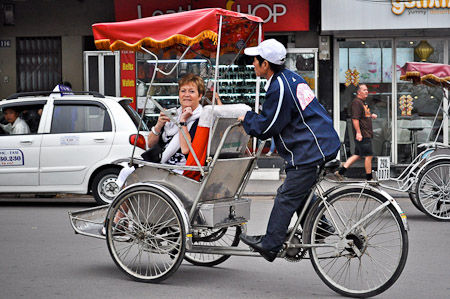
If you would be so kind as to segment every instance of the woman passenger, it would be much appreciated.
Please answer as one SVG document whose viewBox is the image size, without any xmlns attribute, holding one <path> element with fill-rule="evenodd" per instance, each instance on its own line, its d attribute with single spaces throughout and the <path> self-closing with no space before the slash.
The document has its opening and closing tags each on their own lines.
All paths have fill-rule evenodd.
<svg viewBox="0 0 450 299">
<path fill-rule="evenodd" d="M 156 124 L 152 128 L 148 138 L 148 143 L 149 149 L 159 143 L 164 148 L 160 162 L 173 165 L 185 165 L 189 150 L 188 144 L 180 130 L 184 131 L 188 139 L 192 144 L 202 109 L 200 102 L 205 92 L 205 87 L 203 79 L 199 76 L 192 74 L 187 74 L 180 79 L 179 84 L 179 100 L 181 107 L 175 110 L 169 110 L 161 111 Z M 181 124 L 181 130 L 171 119 L 166 115 L 172 111 L 176 111 L 174 118 Z"/>
</svg>

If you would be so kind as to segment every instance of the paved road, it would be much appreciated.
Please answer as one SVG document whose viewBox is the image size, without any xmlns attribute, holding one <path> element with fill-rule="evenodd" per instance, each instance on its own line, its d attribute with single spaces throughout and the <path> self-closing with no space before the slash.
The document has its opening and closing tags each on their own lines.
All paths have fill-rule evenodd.
<svg viewBox="0 0 450 299">
<path fill-rule="evenodd" d="M 249 257 L 233 257 L 221 265 L 211 268 L 196 267 L 184 262 L 175 275 L 161 284 L 154 285 L 134 282 L 125 277 L 115 265 L 110 257 L 104 241 L 81 236 L 74 234 L 68 220 L 67 212 L 94 206 L 93 198 L 86 197 L 70 197 L 45 200 L 30 198 L 9 198 L 1 197 L 0 202 L 0 298 L 177 298 L 340 298 L 319 279 L 308 260 L 293 264 L 279 259 L 270 264 L 261 258 Z M 450 298 L 450 223 L 437 222 L 428 218 L 413 207 L 409 200 L 404 198 L 398 200 L 408 216 L 411 230 L 409 234 L 410 240 L 409 258 L 404 271 L 395 285 L 377 298 Z M 268 215 L 272 205 L 271 197 L 255 197 L 252 209 L 252 218 L 248 227 L 250 235 L 264 233 Z"/>
</svg>

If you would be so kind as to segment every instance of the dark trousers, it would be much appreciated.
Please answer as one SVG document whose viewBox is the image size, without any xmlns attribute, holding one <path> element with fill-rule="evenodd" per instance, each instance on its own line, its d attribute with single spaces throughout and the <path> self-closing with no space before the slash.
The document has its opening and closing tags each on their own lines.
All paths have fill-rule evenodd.
<svg viewBox="0 0 450 299">
<path fill-rule="evenodd" d="M 277 193 L 271 213 L 265 237 L 263 238 L 262 245 L 264 249 L 278 252 L 282 248 L 291 219 L 293 215 L 296 211 L 300 212 L 303 207 L 313 185 L 316 181 L 318 173 L 318 165 L 309 165 L 295 168 L 286 169 L 286 177 L 284 183 L 278 188 Z"/>
</svg>

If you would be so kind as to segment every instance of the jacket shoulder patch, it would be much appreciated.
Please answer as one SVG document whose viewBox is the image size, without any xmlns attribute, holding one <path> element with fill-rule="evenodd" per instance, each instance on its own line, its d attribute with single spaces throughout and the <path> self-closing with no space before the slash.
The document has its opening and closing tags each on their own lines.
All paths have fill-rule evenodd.
<svg viewBox="0 0 450 299">
<path fill-rule="evenodd" d="M 302 110 L 305 110 L 308 105 L 312 102 L 315 97 L 314 93 L 311 89 L 308 84 L 304 83 L 297 84 L 297 88 L 296 92 L 297 98 L 301 106 Z"/>
</svg>

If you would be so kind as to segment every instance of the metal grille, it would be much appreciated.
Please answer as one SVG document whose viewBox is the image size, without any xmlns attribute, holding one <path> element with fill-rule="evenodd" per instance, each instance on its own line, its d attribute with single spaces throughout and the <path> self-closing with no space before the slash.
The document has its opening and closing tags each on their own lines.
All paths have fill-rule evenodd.
<svg viewBox="0 0 450 299">
<path fill-rule="evenodd" d="M 16 55 L 17 67 L 17 91 L 21 92 L 51 90 L 62 81 L 61 44 L 61 37 L 26 37 L 24 38 L 17 38 L 17 51 Z"/>
</svg>

